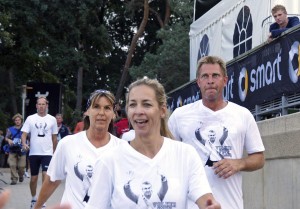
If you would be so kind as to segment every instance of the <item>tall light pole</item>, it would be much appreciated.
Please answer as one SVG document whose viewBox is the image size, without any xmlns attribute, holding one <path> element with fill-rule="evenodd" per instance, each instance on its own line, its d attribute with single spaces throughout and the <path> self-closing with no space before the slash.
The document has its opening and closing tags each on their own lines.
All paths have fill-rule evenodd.
<svg viewBox="0 0 300 209">
<path fill-rule="evenodd" d="M 25 103 L 27 95 L 27 85 L 22 85 L 22 115 L 24 119 L 25 117 Z"/>
<path fill-rule="evenodd" d="M 24 119 L 26 118 L 25 115 L 25 110 L 26 102 L 28 106 L 28 101 L 26 101 L 27 95 L 27 90 L 33 89 L 34 88 L 26 85 L 22 85 L 22 96 L 21 94 L 22 100 L 22 115 Z"/>
</svg>

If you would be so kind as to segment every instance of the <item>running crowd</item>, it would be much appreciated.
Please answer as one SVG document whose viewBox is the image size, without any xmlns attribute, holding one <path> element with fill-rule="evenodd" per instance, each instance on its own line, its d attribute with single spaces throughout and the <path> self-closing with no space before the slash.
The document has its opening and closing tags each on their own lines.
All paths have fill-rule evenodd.
<svg viewBox="0 0 300 209">
<path fill-rule="evenodd" d="M 90 94 L 82 120 L 78 122 L 72 134 L 69 128 L 63 122 L 63 117 L 60 113 L 52 117 L 48 112 L 49 102 L 45 96 L 37 98 L 36 107 L 37 113 L 27 117 L 24 123 L 22 115 L 17 114 L 12 117 L 14 125 L 8 128 L 5 137 L 0 130 L 0 140 L 6 142 L 5 152 L 8 153 L 8 161 L 11 171 L 11 186 L 22 182 L 30 169 L 30 182 L 29 186 L 32 198 L 28 202 L 28 207 L 35 209 L 46 208 L 46 202 L 63 180 L 65 180 L 65 187 L 60 205 L 47 208 L 58 209 L 117 209 L 122 208 L 159 209 L 191 209 L 195 208 L 208 209 L 243 209 L 242 171 L 250 172 L 263 168 L 265 162 L 264 153 L 265 149 L 255 120 L 249 110 L 224 99 L 223 91 L 228 81 L 225 61 L 216 56 L 207 56 L 199 59 L 196 75 L 196 81 L 200 89 L 201 99 L 193 103 L 177 108 L 170 115 L 167 105 L 167 97 L 163 86 L 158 80 L 145 77 L 130 84 L 124 108 L 117 107 L 113 93 L 104 89 L 96 90 Z M 300 23 L 297 17 L 288 17 L 285 7 L 277 4 L 272 10 L 275 23 L 271 25 L 267 42 L 273 41 L 284 31 Z M 0 208 L 3 208 L 9 197 L 9 191 L 3 191 L 0 196 Z M 37 193 L 38 173 L 42 172 L 42 189 Z"/>
<path fill-rule="evenodd" d="M 17 114 L 12 117 L 14 125 L 8 128 L 4 138 L 7 143 L 8 161 L 11 171 L 11 185 L 22 182 L 27 168 L 30 173 L 30 181 L 29 186 L 32 198 L 28 202 L 28 207 L 32 209 L 46 208 L 46 202 L 63 180 L 65 180 L 65 189 L 59 206 L 54 206 L 55 209 L 67 209 L 146 208 L 164 208 L 243 209 L 242 171 L 254 171 L 264 167 L 264 146 L 256 123 L 250 111 L 223 98 L 223 90 L 228 80 L 225 61 L 215 56 L 207 56 L 200 59 L 196 76 L 202 99 L 193 103 L 175 109 L 173 113 L 169 114 L 167 104 L 167 97 L 163 86 L 158 80 L 145 77 L 130 84 L 125 107 L 121 108 L 115 106 L 116 102 L 112 92 L 102 89 L 96 90 L 90 94 L 82 120 L 76 126 L 74 133 L 63 123 L 63 117 L 60 113 L 53 116 L 48 113 L 49 102 L 46 97 L 38 97 L 36 103 L 37 113 L 27 117 L 24 123 L 22 115 Z M 42 189 L 37 192 L 37 182 L 40 171 L 42 174 Z M 5 191 L 0 198 L 0 205 L 6 201 L 8 195 Z"/>
</svg>

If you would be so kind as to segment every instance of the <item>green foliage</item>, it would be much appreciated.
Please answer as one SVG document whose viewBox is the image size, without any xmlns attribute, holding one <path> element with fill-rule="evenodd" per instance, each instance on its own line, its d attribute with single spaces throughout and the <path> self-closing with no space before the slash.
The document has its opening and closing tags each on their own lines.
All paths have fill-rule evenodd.
<svg viewBox="0 0 300 209">
<path fill-rule="evenodd" d="M 190 2 L 172 1 L 173 14 L 169 26 L 166 27 L 158 31 L 156 38 L 163 43 L 158 47 L 156 51 L 146 53 L 141 64 L 130 67 L 130 74 L 133 79 L 140 78 L 144 76 L 147 76 L 151 78 L 157 78 L 164 86 L 167 92 L 168 92 L 189 81 L 189 38 L 188 34 L 189 30 L 189 26 L 192 20 L 192 7 Z"/>
<path fill-rule="evenodd" d="M 6 129 L 10 126 L 11 126 L 11 118 L 9 117 L 9 113 L 8 115 L 5 111 L 4 113 L 0 108 L 0 117 L 2 121 L 0 124 L 0 130 L 1 130 L 5 133 L 6 133 Z"/>
<path fill-rule="evenodd" d="M 80 67 L 84 67 L 84 79 L 83 90 L 84 94 L 92 89 L 98 88 L 101 83 L 100 77 L 106 77 L 107 73 L 101 70 L 108 62 L 108 55 L 111 50 L 111 40 L 98 10 L 102 8 L 102 1 L 96 0 L 79 1 L 71 0 L 67 2 L 61 1 L 50 1 L 30 0 L 26 1 L 18 0 L 2 0 L 0 3 L 0 39 L 3 41 L 0 44 L 0 60 L 1 80 L 6 80 L 0 84 L 1 105 L 1 110 L 9 115 L 16 114 L 11 111 L 9 102 L 10 96 L 8 87 L 7 72 L 8 69 L 13 69 L 16 84 L 15 91 L 20 92 L 17 87 L 25 84 L 29 81 L 35 82 L 54 83 L 62 83 L 68 90 L 66 94 L 74 95 L 65 105 L 68 111 L 74 109 L 76 103 L 77 71 Z M 20 101 L 20 95 L 16 97 Z"/>
<path fill-rule="evenodd" d="M 12 35 L 9 31 L 11 20 L 11 18 L 9 14 L 4 13 L 0 13 L 0 45 L 1 43 L 0 50 L 1 50 L 5 48 L 11 48 L 16 43 L 13 40 L 13 33 Z"/>
<path fill-rule="evenodd" d="M 99 88 L 104 88 L 116 92 L 121 76 L 127 55 L 127 51 L 135 31 L 143 17 L 143 0 L 128 1 L 112 0 L 108 1 L 96 0 L 79 1 L 75 0 L 64 1 L 20 0 L 0 0 L 0 119 L 0 127 L 6 128 L 12 122 L 10 118 L 15 113 L 11 109 L 12 102 L 10 97 L 13 93 L 17 97 L 18 111 L 21 112 L 21 86 L 29 82 L 62 83 L 64 88 L 63 111 L 65 122 L 72 127 L 82 116 L 87 98 L 92 91 Z M 139 40 L 131 65 L 130 74 L 132 78 L 127 79 L 127 85 L 134 79 L 145 75 L 158 78 L 165 86 L 167 91 L 177 87 L 188 80 L 189 53 L 188 32 L 190 23 L 192 19 L 192 9 L 193 1 L 187 0 L 171 0 L 171 17 L 168 26 L 161 29 L 154 13 L 150 12 L 149 19 L 143 37 Z M 76 103 L 77 71 L 81 66 L 84 70 L 83 75 L 83 106 L 81 110 L 75 110 Z M 149 2 L 149 6 L 164 20 L 166 1 L 153 0 Z M 15 85 L 14 89 L 10 89 L 8 81 L 8 69 L 13 71 Z"/>
</svg>

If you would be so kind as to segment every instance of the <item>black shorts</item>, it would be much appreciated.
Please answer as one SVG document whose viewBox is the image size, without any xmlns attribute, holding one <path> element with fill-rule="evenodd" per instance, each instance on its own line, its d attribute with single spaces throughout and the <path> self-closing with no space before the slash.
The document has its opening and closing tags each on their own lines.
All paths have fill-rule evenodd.
<svg viewBox="0 0 300 209">
<path fill-rule="evenodd" d="M 38 175 L 39 173 L 40 167 L 42 167 L 42 171 L 47 171 L 49 165 L 51 160 L 52 156 L 44 155 L 32 155 L 30 156 L 29 157 L 30 167 L 31 175 L 34 176 Z"/>
</svg>

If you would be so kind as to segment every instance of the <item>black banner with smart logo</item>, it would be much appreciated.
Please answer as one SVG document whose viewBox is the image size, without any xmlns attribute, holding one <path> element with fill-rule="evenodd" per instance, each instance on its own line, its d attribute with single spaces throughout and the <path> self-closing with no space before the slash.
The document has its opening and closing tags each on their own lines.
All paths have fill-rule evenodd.
<svg viewBox="0 0 300 209">
<path fill-rule="evenodd" d="M 300 75 L 299 66 L 300 54 L 299 56 L 300 44 L 300 29 L 283 36 L 273 41 L 258 48 L 248 52 L 247 56 L 243 56 L 227 64 L 228 78 L 228 83 L 224 91 L 224 98 L 228 100 L 250 109 L 254 109 L 256 105 L 272 100 L 276 98 L 280 98 L 283 94 L 288 95 L 295 93 L 300 92 L 300 84 L 299 79 Z M 181 88 L 168 94 L 169 98 L 168 102 L 169 108 L 172 111 L 178 107 L 192 102 L 201 98 L 196 81 L 194 81 Z"/>
<path fill-rule="evenodd" d="M 264 102 L 272 100 L 276 98 L 280 98 L 283 94 L 287 95 L 298 92 L 300 91 L 299 72 L 299 49 L 300 31 L 296 31 L 261 47 L 256 51 L 241 59 L 235 62 L 228 64 L 227 67 L 229 80 L 232 84 L 229 89 L 230 93 L 224 95 L 228 100 L 234 102 L 250 109 L 254 109 L 256 104 L 260 104 Z"/>
</svg>

